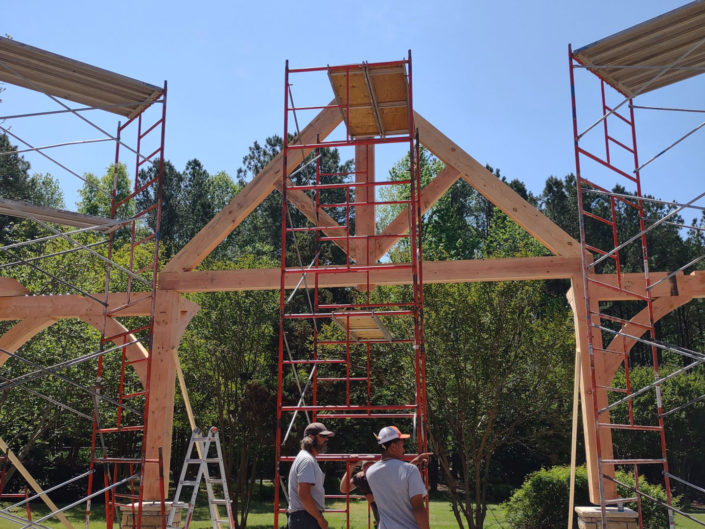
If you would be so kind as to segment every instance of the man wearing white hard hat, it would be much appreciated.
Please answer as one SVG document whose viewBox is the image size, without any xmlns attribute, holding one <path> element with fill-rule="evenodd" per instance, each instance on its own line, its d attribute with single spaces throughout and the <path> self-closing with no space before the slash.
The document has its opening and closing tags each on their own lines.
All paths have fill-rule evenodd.
<svg viewBox="0 0 705 529">
<path fill-rule="evenodd" d="M 415 466 L 402 460 L 404 453 L 404 439 L 409 438 L 409 434 L 402 434 L 396 426 L 388 426 L 381 429 L 376 438 L 382 449 L 381 460 L 370 467 L 366 473 L 367 479 L 377 504 L 380 518 L 379 529 L 429 529 L 429 521 L 425 503 L 427 491 L 419 469 Z"/>
<path fill-rule="evenodd" d="M 323 516 L 325 496 L 324 488 L 324 475 L 315 457 L 326 451 L 329 438 L 334 436 L 333 432 L 327 429 L 322 423 L 316 422 L 310 424 L 305 428 L 300 451 L 296 457 L 289 472 L 288 491 L 289 496 L 288 519 L 288 529 L 328 529 L 328 523 Z"/>
</svg>

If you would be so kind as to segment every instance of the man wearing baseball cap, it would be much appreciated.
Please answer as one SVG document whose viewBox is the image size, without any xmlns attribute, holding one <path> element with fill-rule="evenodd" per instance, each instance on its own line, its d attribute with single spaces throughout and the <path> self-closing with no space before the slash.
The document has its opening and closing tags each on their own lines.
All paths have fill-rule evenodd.
<svg viewBox="0 0 705 529">
<path fill-rule="evenodd" d="M 325 508 L 324 475 L 316 459 L 317 454 L 325 453 L 329 438 L 334 436 L 333 432 L 328 430 L 323 423 L 315 422 L 308 425 L 304 431 L 304 437 L 301 442 L 301 449 L 294 461 L 289 472 L 288 489 L 289 500 L 288 515 L 288 529 L 328 529 L 328 524 L 322 514 Z"/>
<path fill-rule="evenodd" d="M 379 529 L 429 529 L 429 521 L 424 499 L 428 494 L 419 470 L 416 466 L 402 460 L 404 453 L 404 439 L 409 438 L 409 434 L 402 434 L 396 426 L 388 426 L 381 429 L 376 438 L 382 449 L 381 460 L 370 467 L 366 473 L 368 482 L 377 504 L 380 518 Z"/>
</svg>

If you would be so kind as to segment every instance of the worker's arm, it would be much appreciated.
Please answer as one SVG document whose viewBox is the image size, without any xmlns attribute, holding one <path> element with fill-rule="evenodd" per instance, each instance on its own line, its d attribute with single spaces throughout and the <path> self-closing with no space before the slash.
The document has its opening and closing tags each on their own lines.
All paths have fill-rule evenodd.
<svg viewBox="0 0 705 529">
<path fill-rule="evenodd" d="M 425 504 L 424 500 L 425 496 L 421 494 L 413 496 L 410 500 L 412 511 L 416 522 L 420 529 L 430 529 L 428 514 Z"/>
<path fill-rule="evenodd" d="M 298 495 L 307 512 L 316 519 L 320 528 L 323 529 L 328 529 L 328 523 L 318 509 L 312 496 L 311 491 L 312 483 L 304 483 L 300 482 L 298 485 Z"/>
<path fill-rule="evenodd" d="M 340 483 L 340 492 L 345 494 L 350 491 L 355 490 L 356 486 L 352 479 L 352 475 L 354 475 L 355 467 L 351 467 L 350 472 L 351 476 L 349 478 L 347 470 L 342 477 Z"/>
<path fill-rule="evenodd" d="M 420 454 L 412 460 L 411 459 L 410 463 L 420 468 L 424 467 L 423 466 L 428 464 L 429 457 L 433 455 L 433 453 L 431 452 L 428 452 Z"/>
</svg>

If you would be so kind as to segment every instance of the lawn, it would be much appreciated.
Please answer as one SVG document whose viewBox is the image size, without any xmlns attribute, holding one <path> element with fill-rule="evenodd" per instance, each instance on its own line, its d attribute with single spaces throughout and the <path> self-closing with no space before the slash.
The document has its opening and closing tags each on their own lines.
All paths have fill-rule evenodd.
<svg viewBox="0 0 705 529">
<path fill-rule="evenodd" d="M 458 525 L 451 511 L 450 503 L 442 499 L 433 499 L 430 504 L 431 528 L 436 529 L 457 529 Z M 251 529 L 270 529 L 273 525 L 272 502 L 260 501 L 254 503 L 249 513 L 247 527 Z M 352 501 L 350 512 L 350 528 L 367 528 L 368 511 L 365 503 L 360 501 Z M 205 529 L 211 527 L 207 505 L 199 505 L 196 510 L 191 525 L 192 529 Z M 485 527 L 489 529 L 502 527 L 501 522 L 505 516 L 500 506 L 493 505 L 487 517 Z M 346 529 L 346 515 L 342 513 L 330 513 L 326 515 L 331 529 Z M 67 516 L 76 529 L 84 529 L 84 516 L 82 508 L 78 507 L 67 512 Z M 103 529 L 105 525 L 105 518 L 102 506 L 96 506 L 91 518 L 90 529 Z M 45 508 L 37 505 L 32 508 L 33 519 L 37 519 L 48 512 Z M 0 529 L 19 529 L 21 525 L 0 519 Z M 63 529 L 63 525 L 55 520 L 50 520 L 45 523 L 49 528 Z M 327 505 L 332 509 L 344 509 L 345 502 L 332 502 Z M 282 514 L 280 518 L 280 526 L 285 527 L 286 523 L 286 515 Z M 14 514 L 24 516 L 25 510 L 18 510 Z"/>
<path fill-rule="evenodd" d="M 450 503 L 441 497 L 432 499 L 430 509 L 431 529 L 457 529 L 458 525 L 452 512 Z M 268 529 L 273 526 L 272 501 L 259 501 L 254 503 L 248 517 L 247 528 L 252 529 Z M 360 501 L 351 503 L 350 516 L 350 528 L 367 528 L 368 514 L 366 504 Z M 504 520 L 504 511 L 502 505 L 490 505 L 485 524 L 485 529 L 509 529 Z M 197 506 L 191 526 L 194 529 L 205 529 L 211 527 L 207 505 Z M 71 509 L 67 514 L 75 529 L 84 529 L 84 514 L 81 506 Z M 95 506 L 89 529 L 105 529 L 105 519 L 102 506 Z M 328 513 L 326 516 L 332 529 L 346 529 L 346 515 L 342 513 Z M 676 514 L 676 528 L 681 529 L 700 529 L 702 525 Z M 21 525 L 0 518 L 0 529 L 19 529 Z M 49 511 L 37 505 L 32 507 L 34 521 Z M 50 528 L 63 529 L 63 525 L 54 519 L 45 523 Z M 332 502 L 327 506 L 332 509 L 344 509 L 344 502 Z M 705 513 L 687 511 L 705 524 Z M 280 515 L 280 527 L 285 527 L 286 515 Z M 24 516 L 25 510 L 19 510 L 13 514 Z M 119 529 L 117 523 L 113 529 Z"/>
</svg>

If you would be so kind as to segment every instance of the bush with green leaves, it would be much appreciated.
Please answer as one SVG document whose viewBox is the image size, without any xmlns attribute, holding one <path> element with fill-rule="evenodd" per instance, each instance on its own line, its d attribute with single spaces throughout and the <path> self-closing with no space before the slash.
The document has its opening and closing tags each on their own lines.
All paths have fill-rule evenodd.
<svg viewBox="0 0 705 529">
<path fill-rule="evenodd" d="M 567 526 L 568 514 L 570 466 L 558 466 L 547 469 L 543 469 L 530 474 L 521 486 L 505 504 L 506 519 L 512 529 L 553 529 Z M 665 508 L 645 498 L 641 503 L 645 529 L 656 529 L 668 526 L 668 514 Z M 575 489 L 575 505 L 590 505 L 589 499 L 587 473 L 585 466 L 576 468 Z M 666 493 L 662 486 L 648 483 L 642 476 L 640 480 L 640 490 L 645 494 L 654 498 L 666 504 Z M 618 471 L 616 477 L 617 481 L 628 486 L 618 485 L 618 491 L 621 497 L 633 497 L 633 491 L 629 488 L 634 486 L 634 478 L 632 474 Z M 636 510 L 636 502 L 624 504 L 625 506 Z M 672 501 L 674 506 L 678 507 L 679 499 L 674 497 Z M 572 527 L 577 528 L 577 516 Z"/>
</svg>

